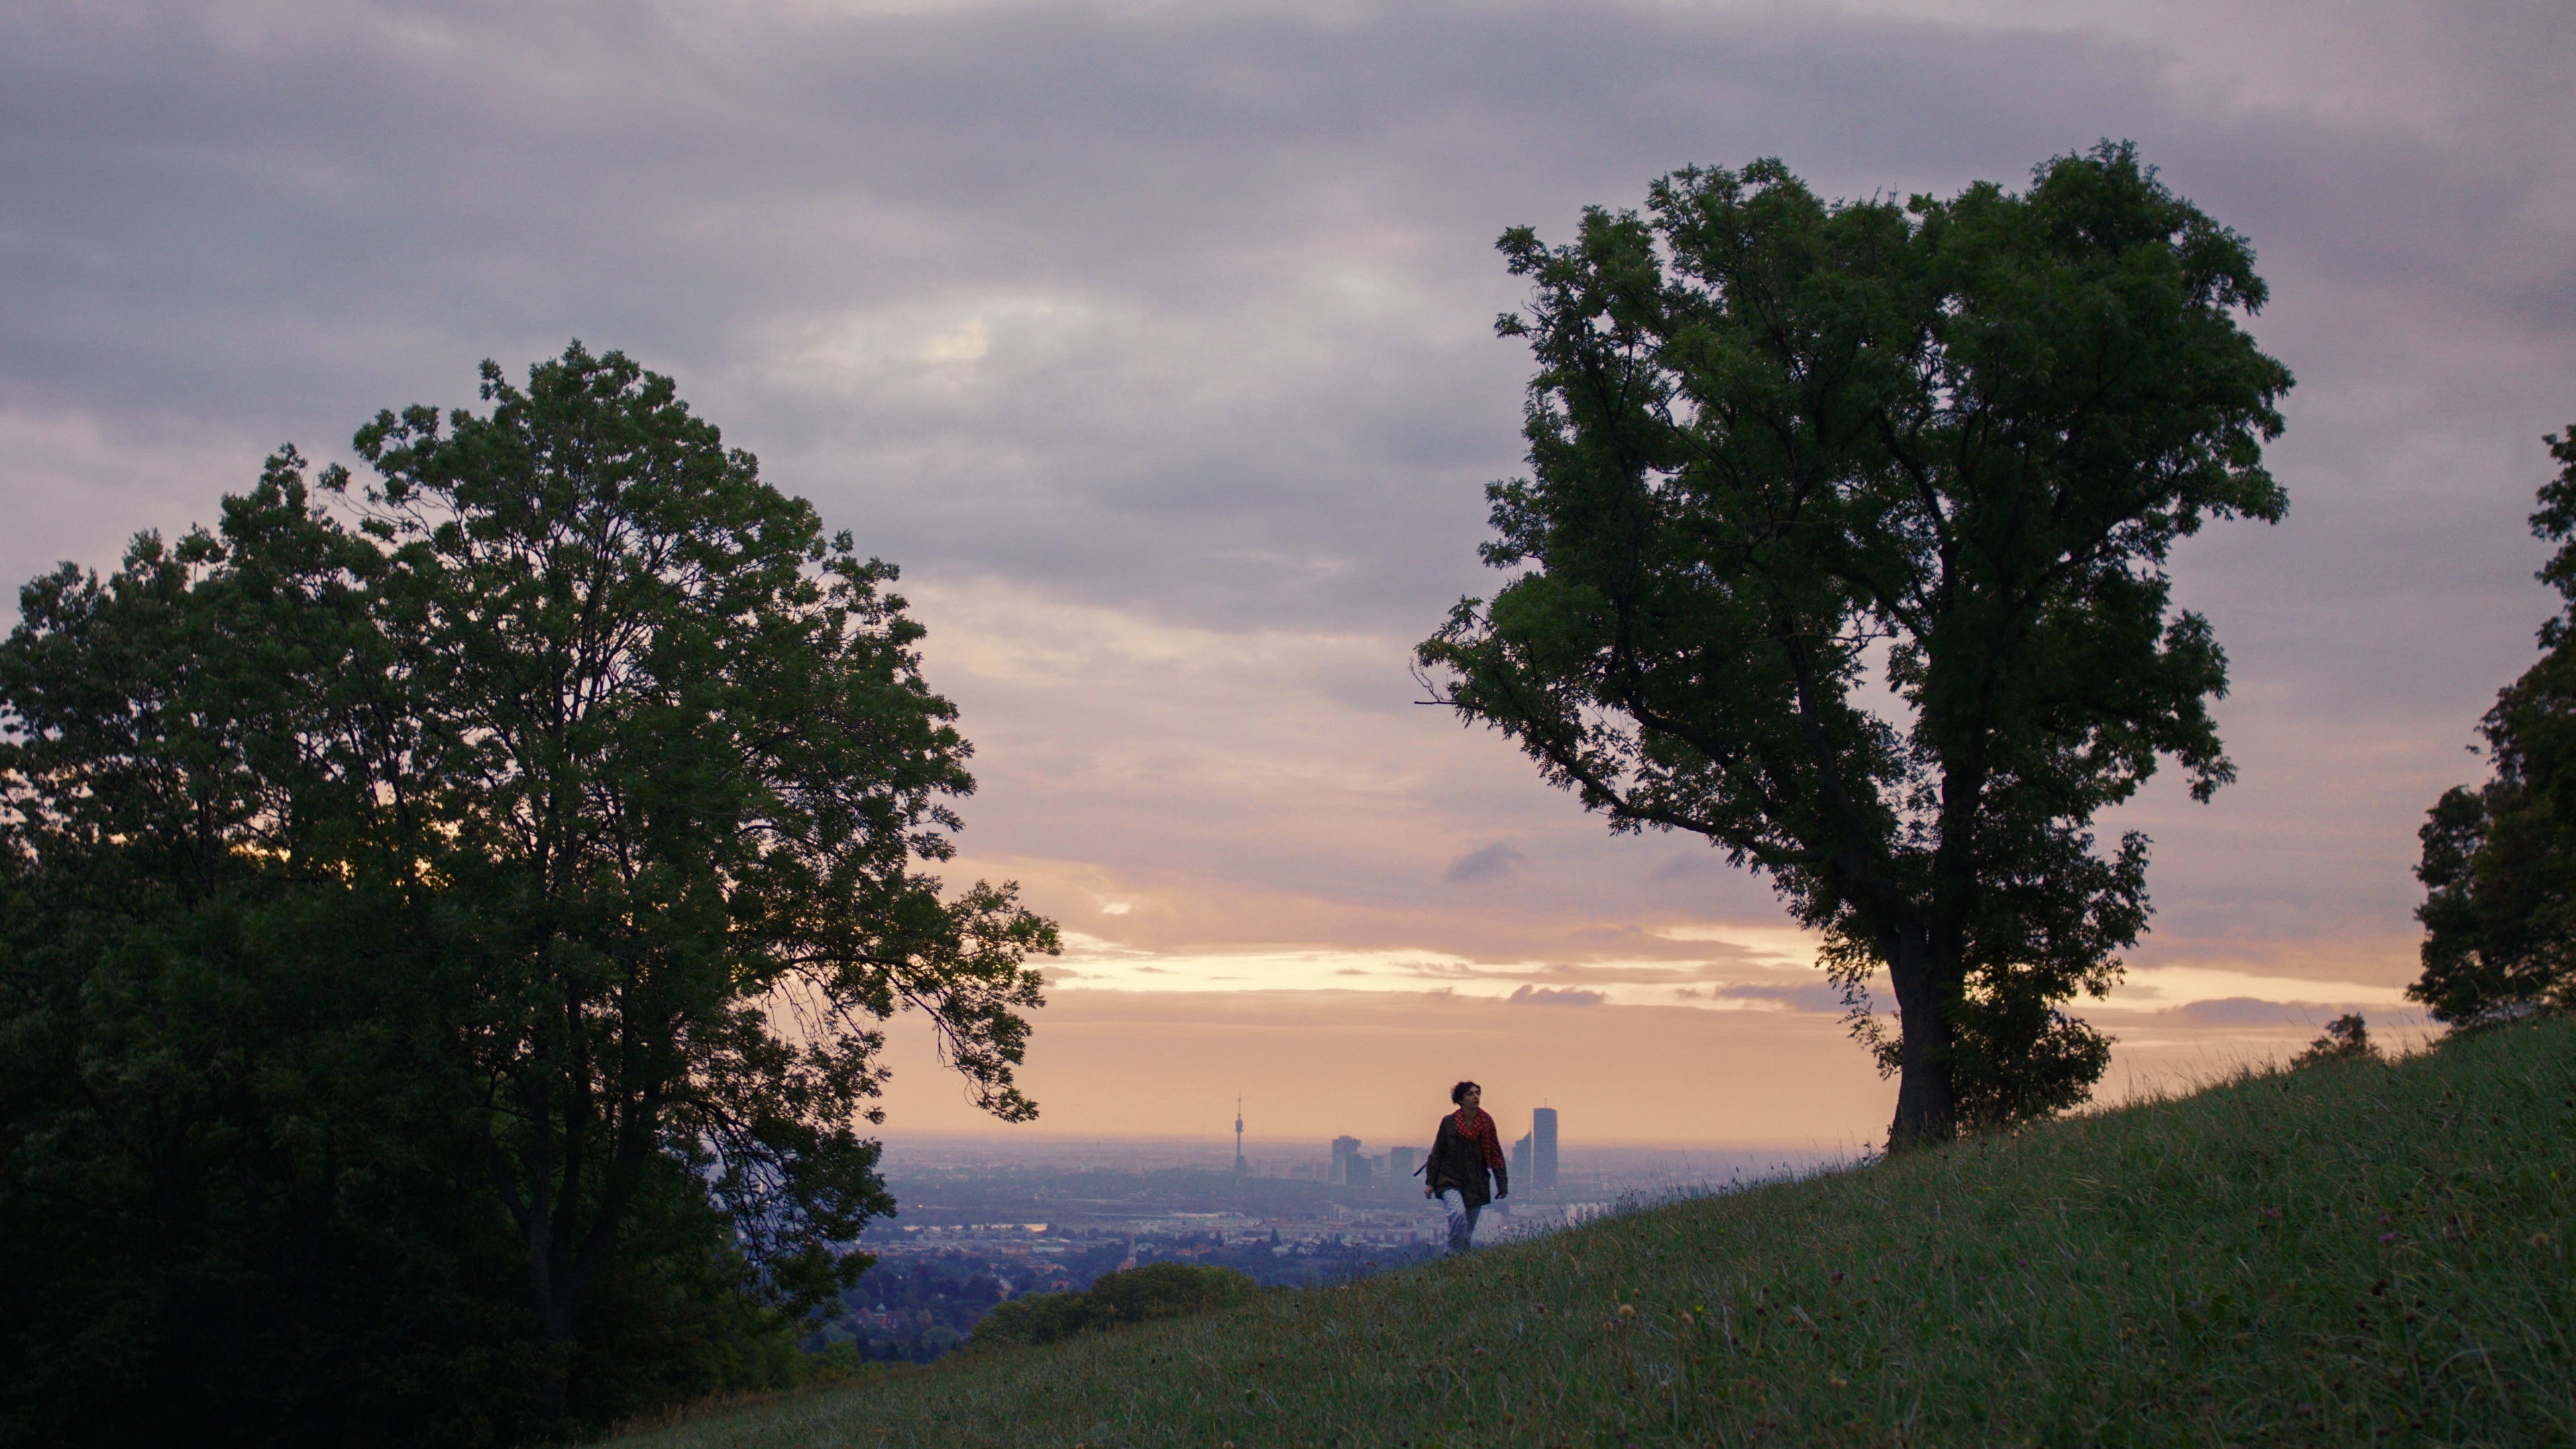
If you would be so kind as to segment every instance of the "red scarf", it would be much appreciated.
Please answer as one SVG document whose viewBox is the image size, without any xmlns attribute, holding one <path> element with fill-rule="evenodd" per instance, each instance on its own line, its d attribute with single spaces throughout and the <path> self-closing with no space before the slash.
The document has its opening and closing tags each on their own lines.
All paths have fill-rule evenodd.
<svg viewBox="0 0 2576 1449">
<path fill-rule="evenodd" d="M 1472 1111 L 1462 1106 L 1455 1115 L 1460 1133 L 1468 1139 L 1481 1145 L 1485 1168 L 1502 1172 L 1507 1166 L 1494 1120 L 1480 1109 Z"/>
</svg>

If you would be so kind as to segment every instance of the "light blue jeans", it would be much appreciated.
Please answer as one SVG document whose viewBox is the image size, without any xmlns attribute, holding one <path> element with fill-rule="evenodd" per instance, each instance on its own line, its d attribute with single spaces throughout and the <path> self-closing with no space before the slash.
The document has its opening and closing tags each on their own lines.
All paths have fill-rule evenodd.
<svg viewBox="0 0 2576 1449">
<path fill-rule="evenodd" d="M 1472 1245 L 1472 1236 L 1484 1205 L 1467 1206 L 1462 1191 L 1456 1188 L 1443 1189 L 1438 1195 L 1438 1200 L 1447 1214 L 1448 1230 L 1448 1251 L 1453 1255 L 1466 1253 Z"/>
</svg>

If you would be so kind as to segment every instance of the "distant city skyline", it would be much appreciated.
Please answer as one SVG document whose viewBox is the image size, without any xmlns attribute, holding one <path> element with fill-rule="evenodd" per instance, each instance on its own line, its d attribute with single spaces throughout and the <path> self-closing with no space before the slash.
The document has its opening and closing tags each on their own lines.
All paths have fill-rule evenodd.
<svg viewBox="0 0 2576 1449">
<path fill-rule="evenodd" d="M 1230 1145 L 1219 1138 L 1060 1138 L 974 1134 L 888 1134 L 883 1169 L 901 1197 L 927 1183 L 982 1179 L 991 1174 L 1100 1171 L 1143 1174 L 1183 1174 L 1221 1186 L 1232 1179 Z M 1564 1178 L 1649 1184 L 1685 1181 L 1718 1184 L 1851 1159 L 1852 1151 L 1819 1144 L 1598 1144 L 1583 1142 L 1566 1152 L 1561 1168 Z M 1328 1189 L 1329 1141 L 1283 1140 L 1248 1143 L 1256 1180 Z M 1380 1150 L 1428 1144 L 1369 1143 Z M 1292 1169 L 1310 1169 L 1302 1178 Z"/>
</svg>

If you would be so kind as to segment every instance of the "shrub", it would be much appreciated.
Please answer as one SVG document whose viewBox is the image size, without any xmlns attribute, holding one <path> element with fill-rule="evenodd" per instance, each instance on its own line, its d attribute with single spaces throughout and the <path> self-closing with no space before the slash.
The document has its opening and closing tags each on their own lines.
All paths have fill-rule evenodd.
<svg viewBox="0 0 2576 1449">
<path fill-rule="evenodd" d="M 2305 1067 L 2328 1062 L 2351 1060 L 2376 1060 L 2380 1055 L 2368 1036 L 2365 1017 L 2348 1012 L 2329 1023 L 2324 1032 L 2293 1060 L 2293 1067 Z"/>
<path fill-rule="evenodd" d="M 1257 1300 L 1262 1292 L 1256 1281 L 1236 1269 L 1161 1261 L 1134 1269 L 1107 1274 L 1096 1280 L 1087 1296 L 1095 1326 L 1134 1323 L 1181 1316 Z"/>
<path fill-rule="evenodd" d="M 1163 1262 L 1101 1276 L 1089 1291 L 1040 1294 L 1000 1303 L 979 1322 L 964 1348 L 972 1350 L 1053 1342 L 1086 1329 L 1099 1329 L 1177 1317 L 1257 1300 L 1262 1290 L 1250 1276 L 1230 1268 Z"/>
</svg>

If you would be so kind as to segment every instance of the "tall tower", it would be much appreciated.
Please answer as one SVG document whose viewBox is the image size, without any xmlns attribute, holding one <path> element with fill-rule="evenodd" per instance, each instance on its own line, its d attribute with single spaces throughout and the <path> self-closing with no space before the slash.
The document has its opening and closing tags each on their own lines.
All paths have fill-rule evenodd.
<svg viewBox="0 0 2576 1449">
<path fill-rule="evenodd" d="M 1533 1112 L 1531 1179 L 1535 1187 L 1553 1189 L 1558 1183 L 1558 1114 L 1554 1108 L 1540 1107 Z"/>
<path fill-rule="evenodd" d="M 1235 1149 L 1234 1172 L 1239 1176 L 1247 1175 L 1248 1169 L 1243 1150 L 1243 1138 L 1244 1128 L 1241 1097 L 1239 1093 L 1236 1116 L 1234 1121 Z"/>
<path fill-rule="evenodd" d="M 1328 1183 L 1349 1184 L 1352 1180 L 1354 1162 L 1359 1157 L 1362 1144 L 1359 1139 L 1347 1135 L 1334 1138 L 1331 1144 L 1331 1166 L 1328 1173 Z"/>
</svg>

